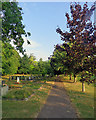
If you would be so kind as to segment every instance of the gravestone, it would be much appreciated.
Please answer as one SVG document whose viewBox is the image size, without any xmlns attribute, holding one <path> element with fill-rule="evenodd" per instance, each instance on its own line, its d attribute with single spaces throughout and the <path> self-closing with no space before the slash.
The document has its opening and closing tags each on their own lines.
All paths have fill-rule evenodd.
<svg viewBox="0 0 96 120">
<path fill-rule="evenodd" d="M 20 80 L 19 82 L 19 77 L 17 77 L 17 81 L 19 84 Z"/>
<path fill-rule="evenodd" d="M 31 80 L 31 77 L 29 75 L 29 80 Z"/>
</svg>

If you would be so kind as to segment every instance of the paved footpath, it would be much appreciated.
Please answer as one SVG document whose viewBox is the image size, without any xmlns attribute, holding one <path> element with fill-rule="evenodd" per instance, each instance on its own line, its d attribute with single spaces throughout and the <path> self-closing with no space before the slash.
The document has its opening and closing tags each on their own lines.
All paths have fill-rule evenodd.
<svg viewBox="0 0 96 120">
<path fill-rule="evenodd" d="M 45 104 L 38 115 L 37 119 L 38 118 L 77 118 L 77 115 L 75 109 L 73 108 L 68 95 L 66 94 L 66 90 L 64 88 L 63 82 L 55 82 L 52 88 Z"/>
</svg>

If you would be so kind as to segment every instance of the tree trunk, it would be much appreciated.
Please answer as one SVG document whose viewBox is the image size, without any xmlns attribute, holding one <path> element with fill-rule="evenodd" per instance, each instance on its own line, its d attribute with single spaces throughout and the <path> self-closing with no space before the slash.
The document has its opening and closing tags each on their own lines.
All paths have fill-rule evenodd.
<svg viewBox="0 0 96 120">
<path fill-rule="evenodd" d="M 74 84 L 76 81 L 76 75 L 74 75 Z"/>
<path fill-rule="evenodd" d="M 85 92 L 85 84 L 86 83 L 82 82 L 82 92 Z"/>
</svg>

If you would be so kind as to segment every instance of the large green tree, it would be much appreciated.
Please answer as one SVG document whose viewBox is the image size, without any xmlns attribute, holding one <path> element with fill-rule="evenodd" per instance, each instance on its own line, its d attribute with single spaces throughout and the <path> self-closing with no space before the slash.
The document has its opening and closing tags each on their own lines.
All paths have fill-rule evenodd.
<svg viewBox="0 0 96 120">
<path fill-rule="evenodd" d="M 63 60 L 65 61 L 65 54 L 64 51 L 61 52 L 61 50 L 60 49 L 58 50 L 57 48 L 55 48 L 55 50 L 54 50 L 53 55 L 50 57 L 50 60 L 51 62 L 50 63 L 55 75 L 59 75 L 59 74 L 62 74 L 65 73 L 66 69 L 63 63 L 64 63 Z M 59 46 L 57 45 L 56 47 Z M 60 51 L 59 50 L 60 50 Z"/>
<path fill-rule="evenodd" d="M 19 52 L 23 53 L 24 55 L 24 51 L 25 51 L 22 46 L 23 46 L 24 41 L 22 35 L 25 35 L 27 38 L 28 34 L 29 36 L 32 35 L 28 32 L 26 32 L 24 28 L 25 28 L 25 27 L 22 22 L 23 18 L 22 17 L 23 12 L 22 14 L 22 8 L 20 7 L 19 6 L 17 2 L 2 2 L 2 11 L 0 8 L 0 12 L 2 13 L 1 17 L 2 15 L 2 42 L 4 43 L 8 42 L 9 44 L 12 40 L 13 42 L 13 44 L 16 45 L 16 49 L 20 51 Z M 30 43 L 29 41 L 26 42 Z"/>
<path fill-rule="evenodd" d="M 16 50 L 17 50 L 23 54 L 24 54 L 25 51 L 23 47 L 24 39 L 23 41 L 23 36 L 25 36 L 26 37 L 31 35 L 30 33 L 25 31 L 25 27 L 22 22 L 23 18 L 22 17 L 22 8 L 20 7 L 19 6 L 17 2 L 2 2 L 2 9 L 0 9 L 0 12 L 1 16 L 0 16 L 2 19 L 2 27 L 1 25 L 2 32 L 1 37 L 2 35 L 2 73 L 5 74 L 11 74 L 16 73 L 19 66 L 19 63 L 18 58 L 20 57 Z M 15 46 L 15 50 L 11 45 L 12 41 Z M 30 44 L 30 43 L 27 39 L 27 43 Z M 16 56 L 17 54 L 17 58 Z"/>
<path fill-rule="evenodd" d="M 70 81 L 71 79 L 72 72 L 73 68 L 72 70 L 74 64 L 69 64 L 71 63 L 70 60 L 70 59 L 67 52 L 65 50 L 63 45 L 58 45 L 58 43 L 55 47 L 55 49 L 52 56 L 51 57 L 51 65 L 54 70 L 54 74 L 66 74 L 70 75 Z"/>
</svg>

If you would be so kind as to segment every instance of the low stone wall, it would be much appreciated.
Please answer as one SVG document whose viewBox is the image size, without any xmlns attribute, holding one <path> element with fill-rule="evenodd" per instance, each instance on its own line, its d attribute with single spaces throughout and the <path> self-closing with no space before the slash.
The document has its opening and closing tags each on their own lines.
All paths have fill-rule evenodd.
<svg viewBox="0 0 96 120">
<path fill-rule="evenodd" d="M 6 95 L 8 91 L 8 86 L 3 86 L 5 87 L 1 87 L 1 96 Z"/>
</svg>

